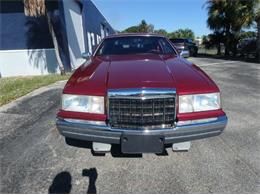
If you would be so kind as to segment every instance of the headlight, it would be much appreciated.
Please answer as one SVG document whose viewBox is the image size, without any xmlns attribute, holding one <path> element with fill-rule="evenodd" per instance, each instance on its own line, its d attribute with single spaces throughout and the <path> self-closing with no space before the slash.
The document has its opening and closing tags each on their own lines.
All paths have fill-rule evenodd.
<svg viewBox="0 0 260 195">
<path fill-rule="evenodd" d="M 220 109 L 220 94 L 218 93 L 208 93 L 210 94 L 205 94 L 187 95 L 183 95 L 179 96 L 179 113 L 200 112 L 198 111 L 207 111 Z"/>
<path fill-rule="evenodd" d="M 104 97 L 98 96 L 91 96 L 79 95 L 75 95 L 63 94 L 62 97 L 62 110 L 79 112 L 83 112 L 100 114 L 104 114 Z"/>
</svg>

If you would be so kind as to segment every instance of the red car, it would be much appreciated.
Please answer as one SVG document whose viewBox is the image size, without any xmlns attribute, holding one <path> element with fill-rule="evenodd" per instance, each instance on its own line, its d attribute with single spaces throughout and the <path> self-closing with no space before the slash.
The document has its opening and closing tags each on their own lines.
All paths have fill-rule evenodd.
<svg viewBox="0 0 260 195">
<path fill-rule="evenodd" d="M 227 123 L 227 117 L 221 108 L 219 88 L 208 75 L 195 65 L 182 58 L 168 39 L 160 35 L 146 34 L 121 34 L 106 37 L 97 48 L 92 56 L 84 55 L 86 62 L 75 71 L 64 88 L 62 98 L 62 106 L 57 116 L 57 127 L 66 140 L 81 140 L 92 142 L 94 151 L 109 151 L 112 143 L 120 145 L 122 153 L 162 153 L 166 147 L 179 143 L 214 136 L 221 134 Z"/>
</svg>

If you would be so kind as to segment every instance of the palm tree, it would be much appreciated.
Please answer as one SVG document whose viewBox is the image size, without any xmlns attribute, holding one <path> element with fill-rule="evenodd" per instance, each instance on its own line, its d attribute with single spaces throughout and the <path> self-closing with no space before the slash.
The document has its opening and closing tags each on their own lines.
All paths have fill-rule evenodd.
<svg viewBox="0 0 260 195">
<path fill-rule="evenodd" d="M 207 23 L 210 29 L 219 34 L 223 34 L 223 38 L 225 46 L 225 55 L 229 55 L 229 54 L 232 49 L 233 54 L 236 55 L 236 46 L 239 40 L 239 36 L 242 28 L 245 27 L 249 27 L 253 21 L 255 0 L 238 0 L 234 1 L 228 0 L 208 0 L 206 3 L 208 11 L 208 16 Z"/>
<path fill-rule="evenodd" d="M 148 33 L 150 33 L 154 31 L 154 26 L 151 24 L 147 24 L 145 20 L 142 20 L 138 27 L 139 27 L 139 32 Z"/>
<path fill-rule="evenodd" d="M 212 45 L 217 46 L 217 55 L 221 55 L 221 44 L 223 36 L 224 35 L 218 32 L 214 32 L 214 34 L 209 34 L 208 36 L 210 41 Z"/>
<path fill-rule="evenodd" d="M 195 39 L 195 35 L 193 31 L 191 29 L 187 28 L 185 29 L 179 29 L 175 31 L 170 34 L 170 38 L 186 38 L 194 40 Z"/>
<path fill-rule="evenodd" d="M 61 74 L 61 75 L 65 75 L 65 71 L 64 66 L 60 57 L 60 55 L 58 43 L 57 38 L 54 31 L 53 25 L 51 21 L 51 17 L 46 8 L 46 4 L 45 0 L 24 0 L 24 11 L 26 16 L 37 17 L 42 16 L 46 16 L 48 23 L 49 30 L 51 34 L 55 51 L 55 53 L 58 64 Z"/>
<path fill-rule="evenodd" d="M 223 37 L 220 36 L 223 36 L 225 30 L 223 25 L 225 21 L 224 20 L 223 14 L 226 1 L 213 2 L 215 1 L 209 1 L 207 2 L 208 8 L 207 6 L 208 11 L 208 15 L 207 24 L 210 29 L 214 31 L 214 34 L 210 37 L 215 38 L 213 35 L 217 34 L 219 38 L 218 39 L 214 39 L 215 44 L 219 45 L 217 46 L 220 46 L 221 40 L 223 41 Z M 229 49 L 227 46 L 225 49 L 225 53 L 229 53 Z M 218 54 L 220 54 L 220 47 L 219 47 L 218 48 Z"/>
</svg>

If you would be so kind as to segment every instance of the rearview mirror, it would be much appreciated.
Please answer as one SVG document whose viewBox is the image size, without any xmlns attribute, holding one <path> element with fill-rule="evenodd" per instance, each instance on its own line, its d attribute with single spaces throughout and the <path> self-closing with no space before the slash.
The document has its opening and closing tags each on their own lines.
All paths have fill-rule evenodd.
<svg viewBox="0 0 260 195">
<path fill-rule="evenodd" d="M 83 59 L 89 60 L 91 58 L 91 54 L 88 52 L 83 52 L 85 53 L 81 53 L 83 54 L 81 55 Z"/>
</svg>

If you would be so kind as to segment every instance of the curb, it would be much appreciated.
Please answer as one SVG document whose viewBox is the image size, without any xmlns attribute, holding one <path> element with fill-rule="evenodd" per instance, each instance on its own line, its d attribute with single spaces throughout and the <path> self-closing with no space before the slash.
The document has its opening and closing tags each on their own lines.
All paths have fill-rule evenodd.
<svg viewBox="0 0 260 195">
<path fill-rule="evenodd" d="M 68 80 L 60 80 L 62 81 L 58 81 L 49 85 L 44 86 L 34 90 L 35 91 L 29 92 L 29 93 L 14 100 L 9 103 L 8 103 L 4 105 L 0 106 L 0 112 L 4 112 L 20 103 L 25 100 L 35 96 L 40 95 L 40 94 L 52 89 L 58 89 L 63 88 L 67 81 Z"/>
</svg>

